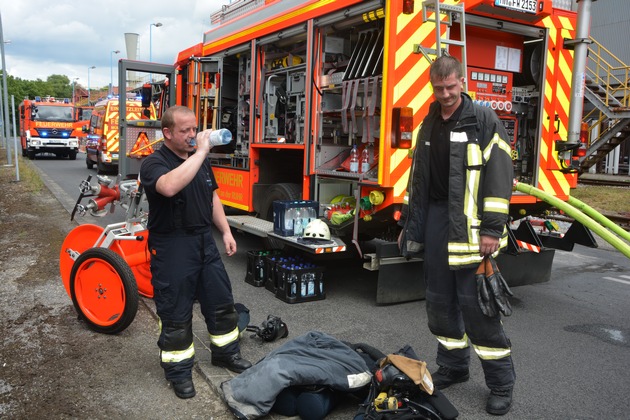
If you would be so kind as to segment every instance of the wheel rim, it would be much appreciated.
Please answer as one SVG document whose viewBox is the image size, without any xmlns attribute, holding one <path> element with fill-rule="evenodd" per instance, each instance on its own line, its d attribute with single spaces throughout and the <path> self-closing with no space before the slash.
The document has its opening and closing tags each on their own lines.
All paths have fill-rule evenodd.
<svg viewBox="0 0 630 420">
<path fill-rule="evenodd" d="M 64 286 L 68 295 L 71 296 L 70 289 L 70 275 L 75 261 L 71 258 L 67 251 L 72 250 L 80 254 L 96 245 L 97 240 L 103 232 L 103 228 L 97 225 L 89 224 L 83 224 L 73 229 L 65 238 L 60 251 L 60 272 Z M 112 250 L 121 255 L 123 255 L 119 245 L 116 242 L 112 244 Z"/>
<path fill-rule="evenodd" d="M 101 326 L 109 326 L 115 324 L 123 314 L 126 303 L 126 295 L 123 283 L 119 275 L 113 266 L 105 260 L 98 258 L 88 258 L 77 269 L 74 282 L 74 290 L 77 303 L 85 317 L 94 324 Z"/>
</svg>

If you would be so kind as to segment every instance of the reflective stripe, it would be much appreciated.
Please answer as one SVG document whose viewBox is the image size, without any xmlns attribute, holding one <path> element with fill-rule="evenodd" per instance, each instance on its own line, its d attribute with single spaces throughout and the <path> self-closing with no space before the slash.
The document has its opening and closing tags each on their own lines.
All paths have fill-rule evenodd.
<svg viewBox="0 0 630 420">
<path fill-rule="evenodd" d="M 479 357 L 484 360 L 494 360 L 503 358 L 507 357 L 511 355 L 511 348 L 495 348 L 479 346 L 473 344 L 473 348 Z"/>
<path fill-rule="evenodd" d="M 468 347 L 468 338 L 465 333 L 461 339 L 457 339 L 441 336 L 436 336 L 436 338 L 443 346 L 449 350 L 458 349 L 462 349 Z"/>
<path fill-rule="evenodd" d="M 405 194 L 403 198 L 403 204 L 408 205 L 409 203 L 409 193 L 407 192 L 405 192 Z"/>
<path fill-rule="evenodd" d="M 483 258 L 478 254 L 462 255 L 449 255 L 449 259 L 448 261 L 450 266 L 460 266 L 469 265 L 475 263 L 477 264 L 481 262 Z"/>
<path fill-rule="evenodd" d="M 485 197 L 484 200 L 484 212 L 487 211 L 495 212 L 503 214 L 509 214 L 509 200 L 496 197 Z"/>
<path fill-rule="evenodd" d="M 210 334 L 210 342 L 214 345 L 219 346 L 217 347 L 222 347 L 235 341 L 238 339 L 239 335 L 238 326 L 234 330 L 229 333 L 222 335 L 214 335 Z"/>
<path fill-rule="evenodd" d="M 169 351 L 161 351 L 161 361 L 165 363 L 177 363 L 190 358 L 194 357 L 195 352 L 194 350 L 194 346 L 192 342 L 188 349 L 183 350 L 175 351 L 177 350 Z"/>
<path fill-rule="evenodd" d="M 487 161 L 489 160 L 494 144 L 498 147 L 499 150 L 503 151 L 509 155 L 511 159 L 512 153 L 511 147 L 508 142 L 503 140 L 499 136 L 496 132 L 493 137 L 483 152 L 484 159 Z"/>
</svg>

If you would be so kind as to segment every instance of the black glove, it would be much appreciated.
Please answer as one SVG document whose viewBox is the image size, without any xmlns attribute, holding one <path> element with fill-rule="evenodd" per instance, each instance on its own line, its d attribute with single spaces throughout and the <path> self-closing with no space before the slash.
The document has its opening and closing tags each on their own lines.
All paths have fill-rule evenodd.
<svg viewBox="0 0 630 420">
<path fill-rule="evenodd" d="M 508 297 L 514 296 L 499 270 L 493 257 L 486 257 L 486 278 L 487 286 L 491 291 L 493 300 L 494 300 L 499 311 L 505 316 L 510 316 L 512 313 L 512 309 Z"/>
<path fill-rule="evenodd" d="M 491 297 L 488 291 L 486 280 L 486 266 L 487 260 L 485 257 L 480 264 L 475 275 L 477 286 L 477 292 L 478 302 L 483 314 L 487 316 L 492 317 L 496 316 L 498 312 L 495 301 Z"/>
</svg>

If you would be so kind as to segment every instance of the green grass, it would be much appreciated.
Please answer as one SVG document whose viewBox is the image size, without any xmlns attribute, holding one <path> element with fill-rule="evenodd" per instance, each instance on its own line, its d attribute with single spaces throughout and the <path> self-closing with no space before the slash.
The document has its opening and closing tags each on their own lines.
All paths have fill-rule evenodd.
<svg viewBox="0 0 630 420">
<path fill-rule="evenodd" d="M 626 187 L 599 186 L 591 185 L 585 185 L 581 184 L 575 189 L 571 190 L 571 196 L 583 202 L 597 210 L 604 213 L 614 213 L 630 215 L 630 188 Z"/>
</svg>

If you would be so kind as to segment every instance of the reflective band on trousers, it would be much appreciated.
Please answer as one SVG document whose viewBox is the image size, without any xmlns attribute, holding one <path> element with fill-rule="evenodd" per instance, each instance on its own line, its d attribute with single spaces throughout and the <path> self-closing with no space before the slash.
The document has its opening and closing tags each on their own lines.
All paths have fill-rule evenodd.
<svg viewBox="0 0 630 420">
<path fill-rule="evenodd" d="M 489 347 L 479 346 L 473 344 L 473 348 L 479 357 L 484 360 L 491 360 L 500 359 L 511 355 L 511 349 L 507 348 L 493 348 Z"/>
<path fill-rule="evenodd" d="M 214 335 L 210 334 L 210 339 L 211 343 L 219 347 L 222 347 L 235 341 L 238 339 L 239 335 L 238 326 L 234 330 L 229 333 L 222 335 Z"/>
<path fill-rule="evenodd" d="M 177 363 L 182 361 L 193 357 L 195 353 L 194 349 L 194 345 L 192 343 L 186 350 L 161 351 L 161 361 L 165 363 Z"/>
<path fill-rule="evenodd" d="M 446 348 L 449 350 L 458 349 L 462 349 L 468 347 L 468 339 L 465 333 L 461 339 L 456 339 L 440 336 L 436 336 L 437 340 Z"/>
</svg>

